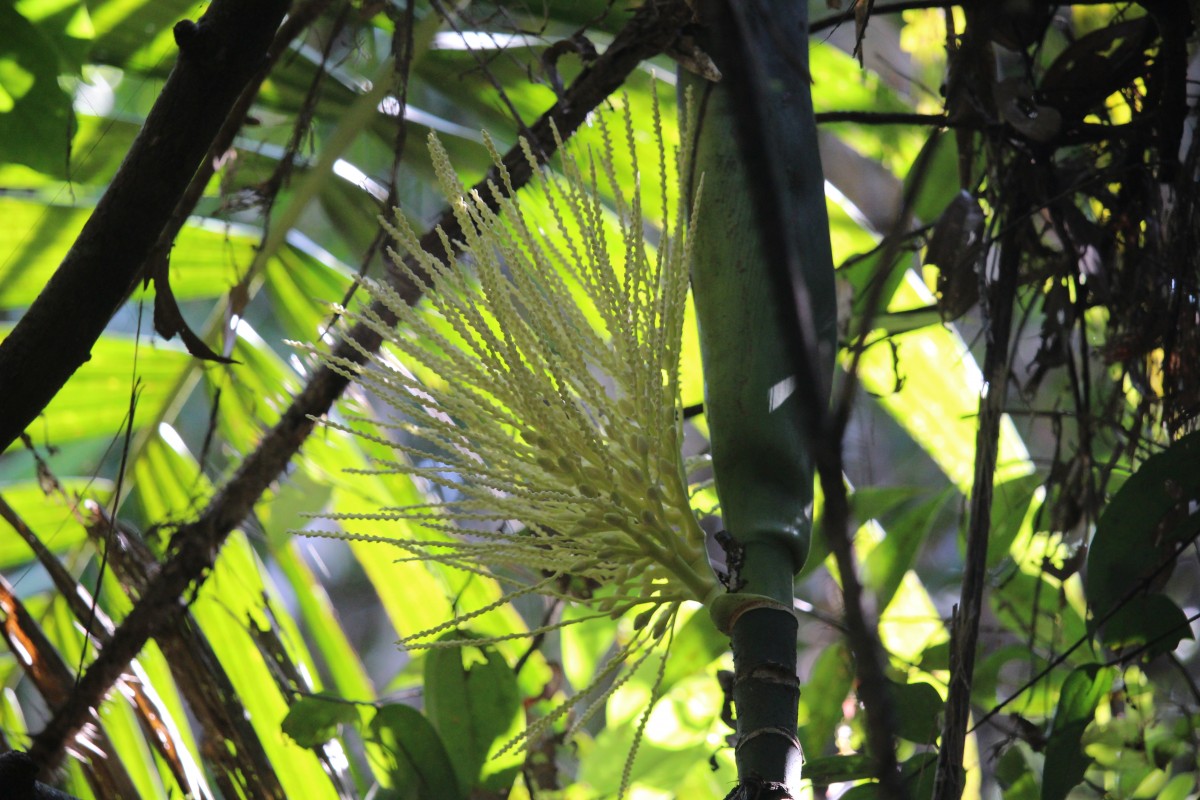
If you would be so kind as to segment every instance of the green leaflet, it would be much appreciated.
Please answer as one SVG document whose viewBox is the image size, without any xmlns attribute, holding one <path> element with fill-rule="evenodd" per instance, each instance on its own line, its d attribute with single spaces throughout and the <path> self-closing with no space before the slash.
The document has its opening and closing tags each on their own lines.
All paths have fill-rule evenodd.
<svg viewBox="0 0 1200 800">
<path fill-rule="evenodd" d="M 1099 624 L 1122 603 L 1135 594 L 1153 592 L 1171 573 L 1174 557 L 1179 548 L 1192 541 L 1200 530 L 1200 516 L 1195 512 L 1200 502 L 1200 433 L 1194 433 L 1180 439 L 1168 448 L 1146 460 L 1122 486 L 1105 509 L 1098 523 L 1089 551 L 1086 576 L 1086 594 L 1094 617 L 1093 624 Z"/>
</svg>

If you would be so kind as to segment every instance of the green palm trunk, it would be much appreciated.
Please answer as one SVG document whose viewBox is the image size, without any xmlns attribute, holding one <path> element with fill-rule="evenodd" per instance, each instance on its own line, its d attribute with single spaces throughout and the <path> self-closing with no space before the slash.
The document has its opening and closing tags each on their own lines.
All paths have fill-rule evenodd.
<svg viewBox="0 0 1200 800">
<path fill-rule="evenodd" d="M 802 759 L 797 735 L 796 620 L 792 611 L 793 577 L 806 560 L 810 540 L 813 473 L 809 439 L 825 412 L 836 341 L 834 283 L 823 187 L 808 80 L 805 3 L 771 2 L 742 12 L 716 3 L 705 10 L 701 44 L 726 76 L 718 83 L 699 86 L 693 174 L 703 175 L 705 199 L 696 228 L 692 283 L 698 313 L 706 383 L 706 406 L 718 491 L 729 538 L 723 540 L 729 565 L 728 592 L 711 605 L 714 619 L 731 636 L 736 668 L 733 696 L 737 713 L 739 786 L 730 797 L 782 798 L 797 795 Z M 796 285 L 790 263 L 797 263 L 802 282 Z"/>
</svg>

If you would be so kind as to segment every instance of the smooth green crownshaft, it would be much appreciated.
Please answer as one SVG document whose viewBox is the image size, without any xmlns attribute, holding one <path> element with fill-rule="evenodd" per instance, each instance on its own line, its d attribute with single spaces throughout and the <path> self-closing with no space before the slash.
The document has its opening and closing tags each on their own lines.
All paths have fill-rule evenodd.
<svg viewBox="0 0 1200 800">
<path fill-rule="evenodd" d="M 717 3 L 701 4 L 701 44 L 725 76 L 720 83 L 700 85 L 693 172 L 704 177 L 706 203 L 696 230 L 692 282 L 699 322 L 715 477 L 725 525 L 730 591 L 710 605 L 716 624 L 731 634 L 736 669 L 733 695 L 737 714 L 739 786 L 730 797 L 780 798 L 798 795 L 802 757 L 797 736 L 796 621 L 792 611 L 793 579 L 808 555 L 813 495 L 813 470 L 809 435 L 818 429 L 827 404 L 836 340 L 834 282 L 823 186 L 809 86 L 805 5 L 780 1 L 760 3 L 753 10 Z"/>
</svg>

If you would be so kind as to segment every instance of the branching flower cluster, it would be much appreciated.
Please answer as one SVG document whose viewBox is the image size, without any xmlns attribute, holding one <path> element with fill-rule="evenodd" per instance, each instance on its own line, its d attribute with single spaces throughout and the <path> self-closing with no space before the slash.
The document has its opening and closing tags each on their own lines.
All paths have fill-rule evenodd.
<svg viewBox="0 0 1200 800">
<path fill-rule="evenodd" d="M 460 243 L 441 236 L 446 258 L 425 252 L 403 215 L 397 214 L 390 233 L 416 266 L 393 254 L 427 299 L 411 306 L 386 285 L 364 280 L 368 293 L 401 320 L 395 328 L 369 309 L 345 312 L 348 318 L 372 326 L 388 346 L 362 366 L 321 353 L 323 359 L 390 407 L 390 419 L 348 418 L 324 423 L 384 445 L 397 455 L 370 471 L 411 475 L 441 489 L 441 501 L 365 515 L 334 516 L 344 527 L 359 521 L 417 523 L 425 535 L 406 538 L 340 531 L 338 537 L 387 542 L 414 558 L 496 578 L 512 588 L 492 607 L 471 611 L 403 641 L 409 648 L 454 644 L 434 637 L 523 594 L 538 593 L 592 606 L 592 617 L 631 615 L 633 632 L 595 678 L 612 687 L 572 720 L 578 726 L 657 649 L 663 659 L 681 602 L 702 601 L 719 590 L 706 556 L 704 535 L 691 508 L 688 481 L 681 453 L 683 425 L 679 396 L 679 373 L 691 243 L 683 212 L 666 198 L 686 195 L 665 190 L 656 246 L 649 245 L 631 117 L 615 133 L 602 115 L 595 120 L 604 148 L 581 159 L 563 148 L 559 173 L 540 168 L 526 146 L 537 202 L 520 203 L 491 140 L 486 141 L 505 187 L 490 185 L 495 212 L 480 194 L 466 194 L 437 138 L 430 136 L 430 147 L 439 180 L 464 234 Z M 531 738 L 588 696 L 583 690 L 523 734 Z M 655 178 L 665 187 L 669 176 L 657 105 L 653 125 L 660 151 Z M 616 151 L 630 157 L 635 186 L 620 185 Z"/>
</svg>

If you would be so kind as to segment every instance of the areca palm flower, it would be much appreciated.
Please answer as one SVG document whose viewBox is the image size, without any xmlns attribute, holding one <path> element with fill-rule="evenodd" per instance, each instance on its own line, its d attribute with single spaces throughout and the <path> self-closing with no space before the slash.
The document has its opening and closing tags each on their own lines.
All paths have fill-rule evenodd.
<svg viewBox="0 0 1200 800">
<path fill-rule="evenodd" d="M 357 382 L 390 408 L 389 419 L 348 418 L 324 423 L 387 446 L 397 457 L 374 465 L 373 472 L 406 474 L 441 488 L 440 501 L 367 515 L 374 521 L 405 520 L 430 534 L 405 538 L 339 531 L 337 537 L 389 542 L 413 558 L 498 578 L 509 588 L 499 604 L 524 594 L 540 593 L 592 606 L 592 617 L 630 615 L 633 632 L 595 678 L 615 687 L 657 650 L 664 659 L 680 604 L 708 599 L 719 587 L 706 557 L 704 534 L 693 513 L 681 450 L 683 435 L 679 378 L 691 241 L 678 191 L 667 191 L 667 157 L 657 103 L 652 124 L 660 156 L 647 175 L 636 161 L 634 121 L 627 111 L 616 131 L 602 114 L 596 120 L 603 146 L 582 156 L 562 149 L 557 173 L 539 167 L 526 143 L 537 203 L 521 203 L 490 139 L 486 142 L 505 186 L 490 185 L 497 212 L 478 194 L 465 192 L 436 136 L 429 137 L 433 164 L 463 233 L 456 249 L 443 232 L 444 256 L 425 252 L 401 213 L 388 227 L 416 267 L 400 266 L 421 289 L 424 301 L 411 306 L 385 284 L 363 280 L 369 295 L 401 320 L 395 328 L 368 308 L 344 313 L 378 330 L 390 348 L 360 365 L 324 354 L 325 362 Z M 649 243 L 640 185 L 646 179 L 663 183 L 656 246 Z M 403 640 L 408 648 L 454 644 L 436 635 L 464 625 L 491 607 L 470 612 Z M 529 738 L 587 697 L 583 690 L 522 734 Z M 618 182 L 618 153 L 632 166 L 633 186 Z M 575 718 L 578 725 L 604 700 L 594 698 Z M 604 590 L 571 591 L 571 584 Z"/>
</svg>

